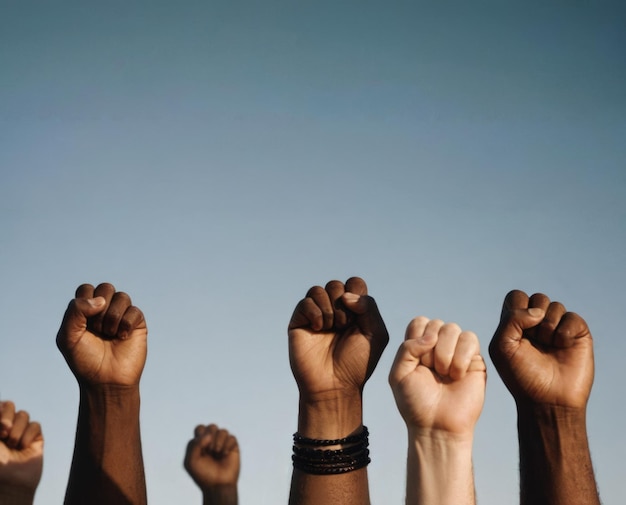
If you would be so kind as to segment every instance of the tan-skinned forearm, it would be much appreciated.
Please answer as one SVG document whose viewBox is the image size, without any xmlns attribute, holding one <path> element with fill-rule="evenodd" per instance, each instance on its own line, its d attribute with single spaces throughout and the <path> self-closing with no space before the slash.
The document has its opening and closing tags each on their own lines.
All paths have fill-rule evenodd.
<svg viewBox="0 0 626 505">
<path fill-rule="evenodd" d="M 322 503 L 326 505 L 370 505 L 367 472 L 366 467 L 348 473 L 333 475 L 318 475 L 308 474 L 297 469 L 293 472 L 289 505 L 318 505 Z M 362 429 L 362 401 L 360 392 L 351 396 L 317 401 L 301 399 L 299 405 L 298 432 L 307 438 L 322 439 L 339 439 L 358 432 Z"/>
<path fill-rule="evenodd" d="M 521 505 L 600 505 L 588 444 L 585 409 L 536 404 L 518 405 L 518 425 L 520 456 L 520 469 Z"/>
<path fill-rule="evenodd" d="M 140 437 L 139 420 L 139 386 L 101 386 L 81 386 L 79 414 L 74 454 L 65 501 L 66 505 L 92 504 L 145 505 L 147 501 Z"/>
</svg>

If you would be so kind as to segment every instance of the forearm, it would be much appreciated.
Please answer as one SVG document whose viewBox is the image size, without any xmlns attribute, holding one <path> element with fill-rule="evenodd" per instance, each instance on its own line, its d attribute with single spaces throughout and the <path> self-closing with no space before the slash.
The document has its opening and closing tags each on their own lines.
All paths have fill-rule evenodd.
<svg viewBox="0 0 626 505">
<path fill-rule="evenodd" d="M 139 412 L 140 400 L 138 387 L 99 386 L 99 387 L 81 387 L 79 414 L 74 454 L 65 501 L 66 505 L 90 503 L 96 505 L 113 503 L 125 505 L 143 505 L 147 502 L 139 425 Z"/>
<path fill-rule="evenodd" d="M 225 485 L 223 486 L 217 486 L 213 488 L 203 490 L 203 505 L 238 505 L 238 494 L 237 485 L 229 486 Z"/>
<path fill-rule="evenodd" d="M 370 501 L 366 466 L 359 469 L 345 473 L 329 475 L 320 475 L 310 474 L 294 468 L 289 501 L 290 505 L 316 505 L 322 503 L 326 505 L 368 505 Z M 304 437 L 316 439 L 340 439 L 362 431 L 362 405 L 360 393 L 348 399 L 333 399 L 315 402 L 305 401 L 301 399 L 298 420 L 298 433 Z M 341 447 L 328 447 L 328 449 L 336 449 Z"/>
<path fill-rule="evenodd" d="M 600 505 L 589 449 L 584 409 L 576 409 L 546 405 L 518 406 L 518 424 L 520 459 L 520 493 L 522 505 Z"/>
<path fill-rule="evenodd" d="M 408 435 L 407 478 L 406 505 L 475 505 L 475 495 L 472 462 L 472 436 L 450 438 L 444 434 L 432 433 L 427 434 L 409 430 Z"/>
<path fill-rule="evenodd" d="M 0 504 L 5 505 L 32 505 L 33 503 L 36 489 L 26 488 L 3 483 L 0 483 Z"/>
</svg>

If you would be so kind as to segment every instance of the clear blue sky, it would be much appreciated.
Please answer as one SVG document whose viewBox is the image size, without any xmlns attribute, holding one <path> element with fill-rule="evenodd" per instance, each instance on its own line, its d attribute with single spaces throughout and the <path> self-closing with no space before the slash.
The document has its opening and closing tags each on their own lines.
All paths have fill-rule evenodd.
<svg viewBox="0 0 626 505">
<path fill-rule="evenodd" d="M 387 373 L 408 321 L 417 314 L 456 322 L 479 335 L 484 352 L 495 328 L 503 295 L 512 288 L 544 292 L 587 319 L 596 341 L 596 376 L 588 420 L 593 459 L 604 503 L 623 503 L 623 457 L 626 453 L 623 360 L 626 350 L 622 317 L 626 301 L 626 10 L 621 2 L 519 2 L 315 1 L 79 1 L 41 2 L 3 0 L 0 7 L 0 392 L 43 423 L 46 444 L 44 472 L 36 505 L 61 503 L 72 453 L 78 397 L 77 385 L 53 342 L 64 309 L 78 284 L 108 281 L 130 294 L 146 315 L 150 332 L 148 361 L 142 381 L 142 429 L 150 503 L 200 503 L 200 493 L 181 467 L 184 450 L 195 424 L 215 422 L 235 432 L 242 446 L 241 503 L 286 503 L 290 473 L 291 435 L 296 427 L 297 392 L 287 361 L 286 326 L 293 307 L 311 285 L 358 275 L 367 281 L 391 332 L 391 342 L 365 391 L 365 421 L 371 432 L 370 486 L 373 504 L 403 503 L 406 446 L 404 427 L 387 384 Z M 483 505 L 515 504 L 517 493 L 517 447 L 514 405 L 489 361 L 488 397 L 477 431 L 474 459 L 478 500 Z"/>
</svg>

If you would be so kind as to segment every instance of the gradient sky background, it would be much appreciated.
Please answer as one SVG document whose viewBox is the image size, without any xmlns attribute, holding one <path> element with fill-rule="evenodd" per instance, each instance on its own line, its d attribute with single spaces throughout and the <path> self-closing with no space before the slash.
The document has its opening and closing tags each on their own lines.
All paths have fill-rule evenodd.
<svg viewBox="0 0 626 505">
<path fill-rule="evenodd" d="M 409 319 L 420 314 L 455 322 L 478 333 L 485 354 L 506 292 L 513 288 L 545 293 L 585 317 L 596 339 L 596 379 L 589 407 L 588 426 L 597 479 L 604 503 L 623 503 L 626 407 L 624 400 L 624 309 L 626 305 L 626 9 L 623 2 L 547 2 L 287 1 L 79 1 L 39 2 L 3 0 L 0 9 L 0 392 L 42 423 L 46 440 L 44 473 L 36 500 L 37 505 L 59 504 L 62 500 L 72 454 L 78 399 L 76 382 L 53 343 L 63 311 L 78 284 L 108 281 L 130 294 L 146 316 L 150 332 L 148 361 L 142 380 L 142 431 L 149 497 L 152 504 L 200 503 L 200 493 L 181 466 L 185 447 L 196 423 L 216 422 L 238 435 L 243 453 L 240 503 L 286 503 L 289 488 L 291 436 L 296 427 L 297 390 L 288 365 L 286 326 L 294 306 L 311 285 L 358 275 L 366 279 L 390 330 L 391 342 L 365 391 L 365 421 L 371 432 L 370 488 L 373 504 L 403 504 L 406 444 L 404 427 L 387 384 L 388 371 Z M 518 494 L 516 421 L 513 403 L 489 360 L 487 401 L 476 434 L 474 462 L 478 500 L 482 505 L 516 503 Z"/>
</svg>

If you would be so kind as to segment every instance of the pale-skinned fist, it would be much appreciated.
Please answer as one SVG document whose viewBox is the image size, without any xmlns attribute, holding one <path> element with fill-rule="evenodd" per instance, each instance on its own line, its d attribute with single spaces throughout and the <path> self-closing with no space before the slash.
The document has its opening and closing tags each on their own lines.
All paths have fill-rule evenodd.
<svg viewBox="0 0 626 505">
<path fill-rule="evenodd" d="M 407 327 L 405 338 L 398 351 L 390 372 L 389 381 L 399 410 L 409 429 L 426 436 L 437 433 L 443 436 L 471 436 L 482 409 L 484 401 L 486 378 L 486 367 L 480 352 L 478 337 L 471 331 L 463 331 L 456 323 L 445 323 L 439 319 L 431 320 L 425 317 L 416 317 Z"/>
</svg>

